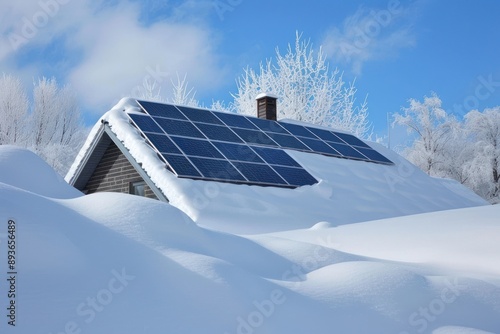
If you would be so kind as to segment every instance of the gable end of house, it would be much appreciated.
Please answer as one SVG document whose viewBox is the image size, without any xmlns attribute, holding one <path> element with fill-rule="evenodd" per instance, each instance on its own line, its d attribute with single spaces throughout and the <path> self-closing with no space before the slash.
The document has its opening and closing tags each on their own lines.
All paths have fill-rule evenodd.
<svg viewBox="0 0 500 334">
<path fill-rule="evenodd" d="M 115 192 L 139 195 L 150 198 L 168 202 L 168 200 L 161 190 L 152 182 L 147 174 L 141 166 L 130 154 L 121 141 L 119 141 L 106 123 L 102 123 L 99 133 L 96 135 L 95 140 L 82 162 L 79 169 L 70 181 L 73 186 L 81 191 L 85 194 L 91 194 L 97 192 Z"/>
</svg>

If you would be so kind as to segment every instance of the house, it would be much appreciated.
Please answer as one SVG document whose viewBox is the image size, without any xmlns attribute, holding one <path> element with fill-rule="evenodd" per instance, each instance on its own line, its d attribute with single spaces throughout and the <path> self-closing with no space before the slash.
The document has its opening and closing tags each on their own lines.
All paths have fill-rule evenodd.
<svg viewBox="0 0 500 334">
<path fill-rule="evenodd" d="M 291 121 L 276 121 L 276 97 L 270 94 L 262 94 L 257 97 L 257 118 L 169 104 L 163 104 L 126 98 L 105 114 L 92 130 L 66 177 L 66 181 L 86 194 L 108 191 L 135 194 L 167 202 L 179 208 L 200 224 L 237 233 L 254 233 L 296 228 L 310 227 L 319 222 L 326 221 L 332 226 L 367 220 L 486 204 L 483 200 L 461 185 L 453 181 L 429 177 L 396 153 L 376 143 L 367 143 L 348 133 Z M 234 211 L 241 218 L 236 222 L 227 222 L 228 210 Z M 309 203 L 307 207 L 300 203 Z"/>
</svg>

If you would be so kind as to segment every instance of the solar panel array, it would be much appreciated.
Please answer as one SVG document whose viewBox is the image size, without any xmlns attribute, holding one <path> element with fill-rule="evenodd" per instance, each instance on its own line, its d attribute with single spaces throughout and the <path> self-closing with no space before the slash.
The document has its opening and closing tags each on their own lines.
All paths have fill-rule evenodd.
<svg viewBox="0 0 500 334">
<path fill-rule="evenodd" d="M 344 158 L 387 164 L 393 164 L 388 159 L 354 136 L 317 128 L 207 110 L 137 100 L 146 114 L 128 113 L 131 120 L 165 161 L 171 171 L 180 177 L 282 187 L 295 187 L 317 183 L 317 180 L 282 149 L 290 149 Z"/>
</svg>

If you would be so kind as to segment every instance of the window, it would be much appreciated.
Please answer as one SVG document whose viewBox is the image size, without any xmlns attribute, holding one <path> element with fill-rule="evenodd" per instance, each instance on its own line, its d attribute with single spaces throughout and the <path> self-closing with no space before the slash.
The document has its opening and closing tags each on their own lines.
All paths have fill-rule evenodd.
<svg viewBox="0 0 500 334">
<path fill-rule="evenodd" d="M 131 182 L 129 188 L 129 193 L 135 195 L 141 196 L 145 196 L 145 191 L 146 183 L 143 181 L 139 181 L 135 182 Z"/>
</svg>

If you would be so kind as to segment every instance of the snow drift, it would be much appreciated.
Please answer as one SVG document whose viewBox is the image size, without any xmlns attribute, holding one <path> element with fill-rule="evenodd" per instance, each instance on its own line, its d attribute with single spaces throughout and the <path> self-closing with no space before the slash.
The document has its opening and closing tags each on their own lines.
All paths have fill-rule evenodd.
<svg viewBox="0 0 500 334">
<path fill-rule="evenodd" d="M 7 324 L 7 285 L 0 284 L 2 319 L 0 327 L 2 333 L 246 333 L 446 333 L 495 333 L 500 331 L 500 272 L 497 267 L 500 262 L 500 206 L 487 206 L 436 212 L 334 227 L 334 222 L 318 221 L 314 228 L 248 236 L 240 236 L 201 227 L 178 209 L 168 204 L 130 195 L 105 193 L 83 196 L 62 182 L 33 154 L 21 149 L 0 146 L 0 221 L 1 273 L 5 278 L 7 221 L 15 221 L 18 252 L 17 264 L 16 327 Z M 239 215 L 226 214 L 225 225 L 240 219 Z M 21 166 L 16 173 L 8 166 Z M 273 214 L 267 220 L 272 223 Z"/>
</svg>

